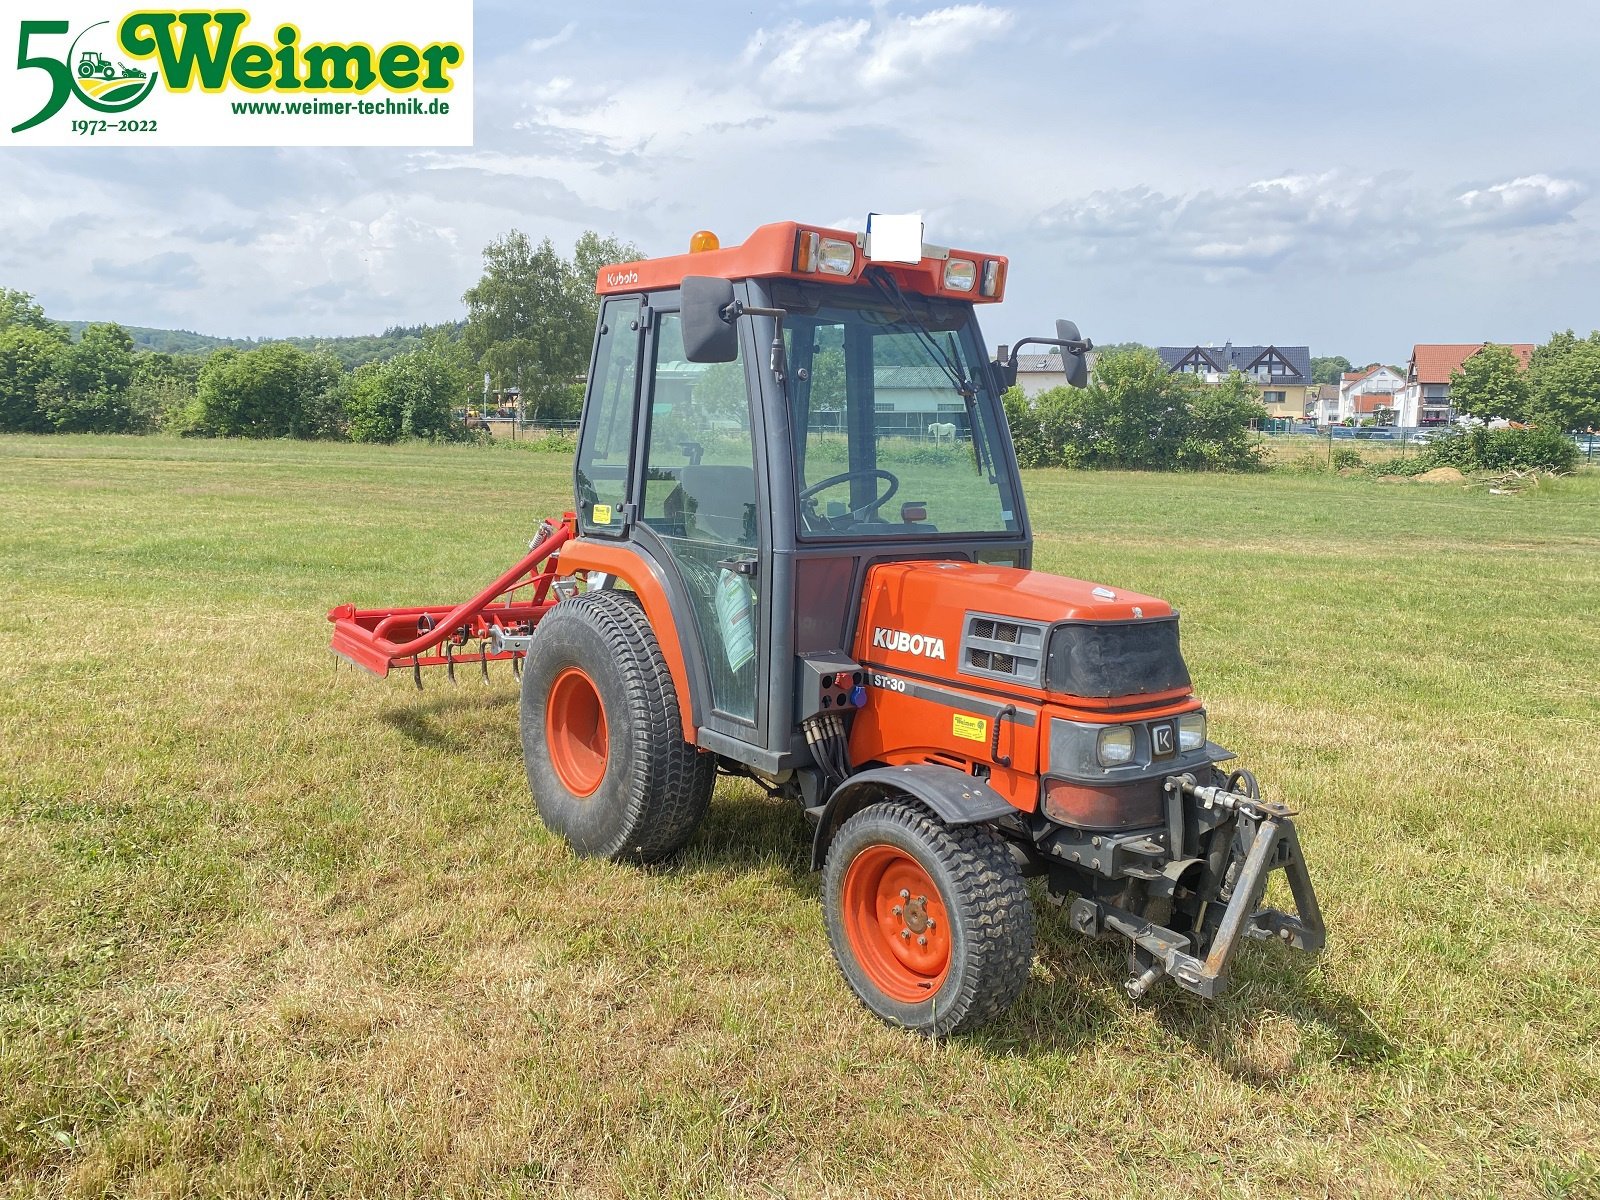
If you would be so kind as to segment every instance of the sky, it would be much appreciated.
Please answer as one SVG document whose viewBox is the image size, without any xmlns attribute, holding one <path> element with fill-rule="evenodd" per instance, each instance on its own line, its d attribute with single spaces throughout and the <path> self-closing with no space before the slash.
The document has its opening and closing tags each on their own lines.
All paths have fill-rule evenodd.
<svg viewBox="0 0 1600 1200">
<path fill-rule="evenodd" d="M 649 254 L 680 253 L 700 227 L 733 244 L 765 221 L 796 220 L 860 229 L 869 211 L 923 213 L 927 241 L 1010 256 L 1008 301 L 981 316 L 990 344 L 1048 332 L 1061 315 L 1099 342 L 1293 344 L 1357 361 L 1405 362 L 1414 341 L 1542 341 L 1555 329 L 1600 327 L 1600 29 L 1589 0 L 1289 3 L 1284 0 L 1120 0 L 1113 4 L 775 1 L 762 7 L 691 0 L 573 5 L 481 0 L 476 4 L 477 144 L 471 149 L 130 150 L 87 148 L 0 150 L 0 284 L 35 293 L 51 315 L 242 337 L 353 334 L 463 317 L 462 293 L 481 275 L 483 245 L 514 227 L 568 250 L 585 228 L 635 241 Z"/>
</svg>

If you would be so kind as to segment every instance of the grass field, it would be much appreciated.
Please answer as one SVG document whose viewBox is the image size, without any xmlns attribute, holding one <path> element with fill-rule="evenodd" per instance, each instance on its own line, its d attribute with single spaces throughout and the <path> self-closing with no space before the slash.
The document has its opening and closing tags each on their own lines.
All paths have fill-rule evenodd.
<svg viewBox="0 0 1600 1200">
<path fill-rule="evenodd" d="M 1170 991 L 1140 1008 L 1122 998 L 1120 951 L 1081 942 L 1048 907 L 1032 981 L 1012 1018 L 975 1036 L 935 1045 L 882 1028 L 855 1003 L 830 961 L 800 815 L 735 782 L 721 785 L 709 821 L 680 863 L 649 871 L 577 861 L 536 820 L 521 776 L 511 675 L 425 691 L 333 668 L 323 613 L 331 604 L 454 600 L 517 557 L 541 516 L 566 506 L 567 460 L 505 450 L 0 438 L 0 1194 L 31 1195 L 873 1196 L 1588 1196 L 1600 1193 L 1600 475 L 1518 497 L 1330 477 L 1031 474 L 1039 567 L 1167 595 L 1183 610 L 1186 653 L 1220 740 L 1241 752 L 1274 797 L 1294 803 L 1332 937 L 1320 962 L 1252 944 L 1229 997 L 1211 1007 Z"/>
</svg>

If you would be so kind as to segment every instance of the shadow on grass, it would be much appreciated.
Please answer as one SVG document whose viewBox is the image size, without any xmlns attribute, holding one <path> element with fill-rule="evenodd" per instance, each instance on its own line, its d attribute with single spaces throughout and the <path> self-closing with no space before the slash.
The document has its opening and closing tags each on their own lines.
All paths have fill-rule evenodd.
<svg viewBox="0 0 1600 1200">
<path fill-rule="evenodd" d="M 445 753 L 481 752 L 485 725 L 477 718 L 492 714 L 492 727 L 505 731 L 509 752 L 519 754 L 516 711 L 519 695 L 513 690 L 484 687 L 477 679 L 452 687 L 447 682 L 434 698 L 417 697 L 411 704 L 393 706 L 379 715 L 380 721 L 423 748 Z M 462 714 L 471 714 L 472 719 L 463 719 Z"/>
<path fill-rule="evenodd" d="M 1206 1002 L 1165 983 L 1146 1003 L 1137 1006 L 1124 997 L 1125 948 L 1111 942 L 1089 942 L 1069 927 L 1064 910 L 1046 901 L 1043 887 L 1032 888 L 1039 930 L 1034 973 L 1012 1012 L 971 1035 L 971 1042 L 997 1055 L 1069 1052 L 1103 1039 L 1137 1037 L 1138 1013 L 1148 1010 L 1166 1033 L 1217 1062 L 1227 1073 L 1258 1086 L 1274 1086 L 1294 1074 L 1294 1062 L 1309 1057 L 1374 1066 L 1393 1058 L 1401 1051 L 1354 1001 L 1322 978 L 1316 959 L 1269 944 L 1247 942 L 1234 961 L 1234 986 L 1218 1001 Z M 671 877 L 759 875 L 813 902 L 820 896 L 820 876 L 809 869 L 812 827 L 795 804 L 771 797 L 749 780 L 720 776 L 706 820 L 680 855 L 648 870 Z M 450 714 L 490 714 L 506 731 L 507 753 L 515 753 L 515 692 L 452 690 L 382 714 L 384 722 L 419 745 L 448 754 L 482 749 L 480 726 L 474 743 L 461 731 L 481 725 Z M 1286 1058 L 1262 1043 L 1263 1018 L 1284 1017 L 1299 1031 L 1295 1052 Z"/>
</svg>

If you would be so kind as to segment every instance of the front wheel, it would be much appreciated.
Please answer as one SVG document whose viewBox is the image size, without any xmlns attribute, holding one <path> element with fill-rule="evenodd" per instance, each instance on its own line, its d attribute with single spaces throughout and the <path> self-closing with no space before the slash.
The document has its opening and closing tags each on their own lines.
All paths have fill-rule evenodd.
<svg viewBox="0 0 1600 1200">
<path fill-rule="evenodd" d="M 822 881 L 825 916 L 832 949 L 846 980 L 867 1008 L 886 1022 L 936 1037 L 963 1032 L 990 1021 L 1008 1009 L 1020 993 L 1030 971 L 1034 944 L 1034 917 L 1024 883 L 1003 838 L 988 825 L 949 827 L 911 801 L 886 801 L 869 806 L 846 821 L 829 847 Z"/>
</svg>

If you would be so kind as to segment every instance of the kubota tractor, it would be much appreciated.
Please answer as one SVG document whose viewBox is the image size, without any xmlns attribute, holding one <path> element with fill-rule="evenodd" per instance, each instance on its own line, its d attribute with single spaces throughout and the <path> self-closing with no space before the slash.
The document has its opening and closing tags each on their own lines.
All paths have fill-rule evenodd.
<svg viewBox="0 0 1600 1200">
<path fill-rule="evenodd" d="M 608 266 L 598 274 L 601 305 L 576 458 L 574 512 L 544 523 L 526 558 L 461 605 L 332 612 L 334 650 L 377 674 L 503 661 L 521 671 L 521 736 L 531 793 L 542 819 L 580 853 L 649 864 L 674 854 L 697 830 L 719 772 L 752 778 L 811 817 L 828 939 L 849 986 L 883 1020 L 934 1035 L 967 1029 L 1003 1013 L 1027 981 L 1035 938 L 1027 876 L 1040 876 L 1084 935 L 1121 940 L 1128 952 L 1127 991 L 1137 1000 L 1164 976 L 1206 998 L 1218 994 L 1241 938 L 1272 938 L 1315 952 L 1325 929 L 1288 809 L 1262 798 L 1253 777 L 1207 737 L 1206 715 L 1180 651 L 1177 613 L 1157 597 L 1032 571 L 1033 536 L 1000 396 L 1016 375 L 1016 349 L 987 357 L 974 309 L 1004 298 L 1006 258 L 932 246 L 875 217 L 865 236 L 790 222 L 764 226 L 736 248 L 699 233 L 687 255 Z M 1071 382 L 1085 382 L 1087 341 L 1063 321 L 1055 338 L 1024 339 L 1059 347 Z M 1295 913 L 1261 906 L 1269 873 L 1285 871 Z"/>
</svg>

